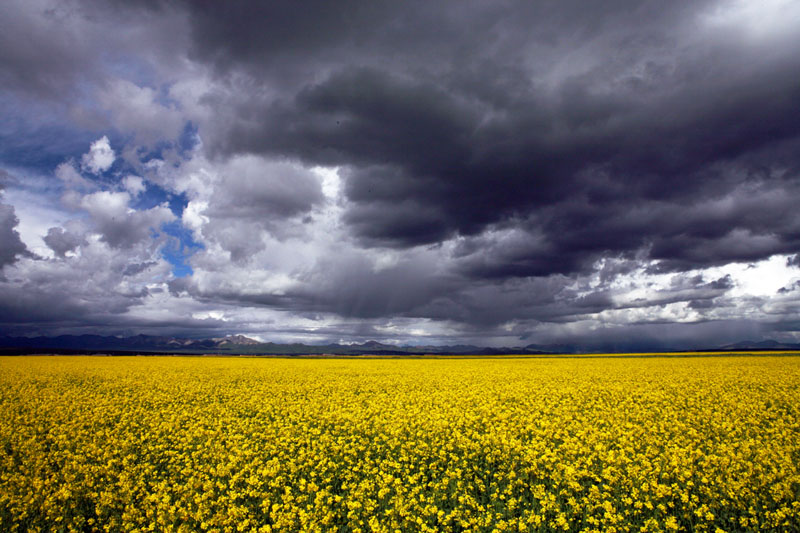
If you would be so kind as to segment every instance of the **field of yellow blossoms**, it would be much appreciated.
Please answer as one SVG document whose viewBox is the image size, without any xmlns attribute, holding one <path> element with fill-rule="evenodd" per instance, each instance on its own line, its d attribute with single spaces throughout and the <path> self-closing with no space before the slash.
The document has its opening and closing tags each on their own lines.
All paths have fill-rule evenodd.
<svg viewBox="0 0 800 533">
<path fill-rule="evenodd" d="M 800 531 L 800 357 L 748 357 L 545 359 L 527 358 L 467 359 L 293 359 L 138 357 L 0 357 L 0 531 L 618 531 Z"/>
</svg>

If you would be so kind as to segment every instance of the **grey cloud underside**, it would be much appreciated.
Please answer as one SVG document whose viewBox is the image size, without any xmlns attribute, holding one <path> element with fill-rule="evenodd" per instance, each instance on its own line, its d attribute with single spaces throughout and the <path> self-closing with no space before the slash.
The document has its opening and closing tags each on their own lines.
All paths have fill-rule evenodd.
<svg viewBox="0 0 800 533">
<path fill-rule="evenodd" d="M 505 323 L 518 322 L 529 325 L 533 323 L 568 324 L 575 321 L 593 319 L 592 315 L 606 311 L 657 309 L 673 304 L 684 304 L 700 310 L 707 301 L 725 307 L 736 306 L 735 302 L 726 299 L 728 291 L 735 286 L 729 275 L 709 282 L 701 276 L 677 276 L 670 287 L 649 293 L 648 297 L 629 301 L 615 301 L 613 290 L 606 285 L 588 289 L 574 284 L 572 278 L 560 275 L 543 277 L 511 278 L 499 283 L 495 280 L 478 281 L 449 273 L 436 272 L 432 265 L 416 260 L 404 261 L 390 268 L 374 273 L 366 262 L 333 260 L 321 261 L 309 275 L 308 283 L 274 293 L 200 287 L 192 279 L 184 278 L 170 282 L 170 290 L 175 296 L 188 295 L 204 301 L 286 310 L 308 316 L 336 316 L 352 319 L 379 319 L 383 317 L 402 317 L 445 321 L 471 328 L 472 332 L 491 329 Z M 652 323 L 664 320 L 649 318 L 645 315 L 627 320 L 631 323 Z"/>
<path fill-rule="evenodd" d="M 54 227 L 49 229 L 47 234 L 43 239 L 46 245 L 59 257 L 65 257 L 66 253 L 73 251 L 85 241 L 83 237 L 67 231 L 60 227 Z"/>
<path fill-rule="evenodd" d="M 29 280 L 11 280 L 1 285 L 4 297 L 0 302 L 0 325 L 3 329 L 24 328 L 33 328 L 39 325 L 49 327 L 79 327 L 85 324 L 102 324 L 115 322 L 115 318 L 122 314 L 147 294 L 146 290 L 139 289 L 129 294 L 122 294 L 114 290 L 116 285 L 107 278 L 114 278 L 98 271 L 87 268 L 80 272 L 67 273 L 53 268 L 44 267 L 32 275 Z"/>
<path fill-rule="evenodd" d="M 54 258 L 32 257 L 28 256 L 5 268 L 5 279 L 0 279 L 0 331 L 10 334 L 52 334 L 101 331 L 116 334 L 129 334 L 134 331 L 182 330 L 189 331 L 194 327 L 211 331 L 221 326 L 217 320 L 196 320 L 182 312 L 166 319 L 163 315 L 151 319 L 128 313 L 135 307 L 141 305 L 162 289 L 152 284 L 164 278 L 169 272 L 169 265 L 155 256 L 157 248 L 150 243 L 141 243 L 120 249 L 110 247 L 102 242 L 89 242 L 82 238 L 72 242 L 75 232 L 51 230 L 48 234 L 48 244 L 56 253 Z M 68 251 L 79 251 L 73 255 L 67 255 Z"/>
<path fill-rule="evenodd" d="M 232 159 L 221 171 L 226 186 L 210 199 L 208 207 L 203 213 L 213 221 L 202 228 L 202 234 L 208 241 L 217 243 L 229 253 L 233 262 L 244 262 L 265 247 L 260 234 L 261 229 L 279 239 L 285 239 L 293 234 L 292 227 L 297 224 L 286 224 L 287 220 L 296 222 L 325 201 L 318 178 L 306 169 L 281 161 L 266 161 L 259 157 L 247 156 Z"/>
</svg>

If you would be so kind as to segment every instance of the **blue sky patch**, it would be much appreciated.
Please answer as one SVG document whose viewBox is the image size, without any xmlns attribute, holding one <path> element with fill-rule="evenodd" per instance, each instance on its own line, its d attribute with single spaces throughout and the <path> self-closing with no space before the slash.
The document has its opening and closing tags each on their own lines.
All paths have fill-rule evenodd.
<svg viewBox="0 0 800 533">
<path fill-rule="evenodd" d="M 163 248 L 162 253 L 163 258 L 169 262 L 172 266 L 172 273 L 177 277 L 185 277 L 193 274 L 193 270 L 188 263 L 189 258 L 197 251 L 204 249 L 203 245 L 194 240 L 192 232 L 183 226 L 179 220 L 164 225 L 162 228 L 163 232 L 171 237 Z"/>
</svg>

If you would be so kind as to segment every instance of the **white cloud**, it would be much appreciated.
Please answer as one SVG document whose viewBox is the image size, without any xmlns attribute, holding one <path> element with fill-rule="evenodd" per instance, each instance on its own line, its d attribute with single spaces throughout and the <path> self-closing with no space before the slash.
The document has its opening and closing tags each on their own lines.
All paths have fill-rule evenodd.
<svg viewBox="0 0 800 533">
<path fill-rule="evenodd" d="M 321 181 L 321 190 L 326 197 L 334 202 L 339 200 L 341 192 L 341 180 L 338 167 L 323 167 L 319 166 L 311 169 L 314 173 L 320 177 Z"/>
<path fill-rule="evenodd" d="M 81 207 L 89 213 L 96 228 L 102 236 L 102 240 L 115 248 L 128 248 L 151 237 L 151 230 L 158 230 L 162 224 L 173 221 L 176 217 L 166 205 L 161 205 L 145 210 L 133 210 L 129 205 L 131 198 L 128 192 L 120 192 L 100 191 L 85 196 L 81 201 Z"/>
<path fill-rule="evenodd" d="M 66 188 L 71 189 L 80 189 L 87 190 L 96 188 L 95 184 L 85 178 L 75 169 L 74 164 L 70 161 L 59 164 L 55 171 L 56 177 L 60 179 Z M 88 154 L 84 154 L 84 158 L 86 158 Z"/>
<path fill-rule="evenodd" d="M 115 160 L 115 154 L 110 145 L 109 139 L 104 136 L 91 144 L 89 151 L 82 158 L 82 167 L 87 170 L 97 175 L 101 174 L 109 169 L 113 164 Z"/>
<path fill-rule="evenodd" d="M 779 289 L 792 284 L 800 278 L 797 274 L 797 270 L 786 265 L 787 255 L 777 255 L 768 259 L 748 264 L 744 263 L 734 263 L 718 268 L 720 272 L 730 274 L 737 283 L 731 292 L 732 296 L 739 297 L 755 296 L 768 297 L 774 297 Z"/>
<path fill-rule="evenodd" d="M 101 191 L 99 192 L 90 194 L 84 197 L 82 201 L 82 207 L 95 217 L 104 218 L 110 218 L 123 217 L 128 211 L 128 203 L 130 199 L 130 195 L 126 192 L 119 192 Z"/>
<path fill-rule="evenodd" d="M 204 225 L 208 223 L 210 219 L 202 213 L 208 208 L 208 202 L 202 201 L 190 201 L 187 205 L 182 214 L 182 221 L 185 226 L 193 230 L 196 238 L 200 238 L 200 231 Z"/>
<path fill-rule="evenodd" d="M 122 184 L 126 191 L 128 191 L 134 198 L 146 190 L 146 186 L 143 179 L 140 177 L 132 175 L 128 175 L 122 180 Z"/>
<path fill-rule="evenodd" d="M 724 0 L 702 15 L 702 19 L 712 28 L 729 29 L 735 29 L 741 34 L 754 40 L 768 40 L 775 39 L 784 35 L 796 35 L 797 24 L 800 23 L 800 4 L 794 0 Z"/>
<path fill-rule="evenodd" d="M 141 87 L 127 80 L 117 79 L 110 82 L 106 88 L 99 93 L 99 101 L 110 113 L 114 126 L 121 131 L 131 132 L 135 134 L 137 141 L 143 144 L 151 144 L 162 139 L 171 140 L 176 138 L 180 133 L 184 123 L 184 119 L 178 109 L 158 102 L 158 95 L 154 89 L 147 87 Z"/>
</svg>

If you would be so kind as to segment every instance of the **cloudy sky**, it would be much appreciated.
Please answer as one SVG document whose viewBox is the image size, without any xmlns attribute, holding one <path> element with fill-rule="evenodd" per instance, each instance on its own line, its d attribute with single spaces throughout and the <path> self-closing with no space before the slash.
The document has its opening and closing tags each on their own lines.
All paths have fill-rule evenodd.
<svg viewBox="0 0 800 533">
<path fill-rule="evenodd" d="M 413 1 L 273 2 L 5 0 L 0 12 L 0 335 L 100 334 L 205 336 L 238 333 L 276 342 L 379 341 L 416 344 L 469 343 L 494 346 L 576 342 L 591 347 L 703 347 L 747 339 L 800 340 L 800 8 L 793 0 L 446 2 Z"/>
</svg>

